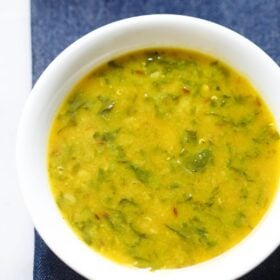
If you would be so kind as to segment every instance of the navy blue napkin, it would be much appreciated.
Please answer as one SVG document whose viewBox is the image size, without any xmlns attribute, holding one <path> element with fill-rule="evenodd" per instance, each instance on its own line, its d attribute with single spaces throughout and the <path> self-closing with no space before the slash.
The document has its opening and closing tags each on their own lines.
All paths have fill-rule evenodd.
<svg viewBox="0 0 280 280">
<path fill-rule="evenodd" d="M 47 65 L 66 47 L 81 36 L 98 27 L 116 20 L 133 16 L 148 14 L 168 13 L 194 16 L 210 20 L 231 28 L 249 38 L 269 54 L 276 62 L 280 65 L 280 0 L 274 0 L 204 0 L 100 0 L 31 0 L 32 27 L 33 82 L 35 82 Z M 36 232 L 35 245 L 34 274 L 34 280 L 80 280 L 84 279 L 69 268 L 52 253 Z M 244 280 L 280 280 L 280 247 L 263 263 L 247 275 L 240 279 Z"/>
</svg>

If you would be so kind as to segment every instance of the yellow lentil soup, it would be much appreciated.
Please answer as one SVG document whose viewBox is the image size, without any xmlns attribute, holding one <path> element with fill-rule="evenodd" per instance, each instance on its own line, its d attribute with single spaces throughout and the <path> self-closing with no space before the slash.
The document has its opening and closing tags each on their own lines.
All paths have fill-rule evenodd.
<svg viewBox="0 0 280 280">
<path fill-rule="evenodd" d="M 268 208 L 277 188 L 279 172 L 279 135 L 272 115 L 258 94 L 246 79 L 218 60 L 195 52 L 173 49 L 159 49 L 138 51 L 113 60 L 91 72 L 76 85 L 61 106 L 52 124 L 48 150 L 48 167 L 50 183 L 55 200 L 64 218 L 80 238 L 96 251 L 109 258 L 125 265 L 155 269 L 184 267 L 204 261 L 222 253 L 242 240 L 258 223 Z"/>
</svg>

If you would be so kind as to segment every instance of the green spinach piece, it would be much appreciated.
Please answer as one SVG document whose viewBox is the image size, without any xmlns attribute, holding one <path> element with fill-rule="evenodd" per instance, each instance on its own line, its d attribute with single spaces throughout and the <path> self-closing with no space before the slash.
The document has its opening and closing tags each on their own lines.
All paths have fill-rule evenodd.
<svg viewBox="0 0 280 280">
<path fill-rule="evenodd" d="M 198 143 L 198 141 L 197 132 L 193 130 L 185 130 L 183 133 L 181 140 L 181 143 L 184 147 L 187 144 L 192 144 L 194 145 Z"/>
<path fill-rule="evenodd" d="M 209 149 L 205 149 L 187 158 L 187 159 L 185 163 L 186 168 L 192 171 L 193 172 L 201 172 L 205 170 L 208 164 L 212 162 L 213 158 L 213 154 L 211 150 Z"/>
<path fill-rule="evenodd" d="M 93 138 L 98 142 L 102 144 L 107 142 L 111 142 L 115 140 L 118 135 L 120 128 L 117 129 L 112 131 L 104 132 L 96 132 L 93 134 Z"/>
<path fill-rule="evenodd" d="M 187 240 L 187 236 L 186 236 L 179 230 L 174 227 L 167 224 L 165 224 L 165 227 L 174 233 L 180 238 L 184 240 Z"/>
<path fill-rule="evenodd" d="M 148 183 L 150 179 L 151 174 L 150 173 L 150 172 L 146 170 L 141 168 L 138 166 L 133 164 L 129 164 L 129 167 L 133 172 L 135 176 L 140 182 L 144 183 Z"/>
<path fill-rule="evenodd" d="M 82 94 L 83 93 L 77 93 L 71 97 L 67 103 L 67 109 L 66 114 L 71 115 L 75 114 L 78 110 L 82 109 L 86 104 L 87 102 L 83 99 Z"/>
<path fill-rule="evenodd" d="M 119 69 L 123 68 L 123 66 L 116 62 L 117 61 L 112 60 L 108 62 L 107 65 L 112 68 Z"/>
<path fill-rule="evenodd" d="M 101 105 L 100 110 L 99 108 L 98 114 L 102 116 L 103 117 L 105 117 L 114 109 L 115 105 L 115 101 L 114 101 L 109 98 L 105 96 L 101 96 L 101 95 L 96 98 L 100 101 Z"/>
<path fill-rule="evenodd" d="M 274 126 L 268 125 L 267 125 L 263 127 L 262 128 L 257 135 L 257 136 L 254 137 L 253 140 L 255 143 L 260 144 L 264 143 L 265 144 L 269 144 L 275 141 L 279 141 L 280 137 L 280 135 L 279 133 Z"/>
</svg>

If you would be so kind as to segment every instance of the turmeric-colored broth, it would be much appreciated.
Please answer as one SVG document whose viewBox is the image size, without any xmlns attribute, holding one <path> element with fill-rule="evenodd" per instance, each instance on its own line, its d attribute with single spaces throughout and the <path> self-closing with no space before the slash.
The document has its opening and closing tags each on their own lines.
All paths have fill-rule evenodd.
<svg viewBox="0 0 280 280">
<path fill-rule="evenodd" d="M 173 49 L 160 49 L 135 52 L 113 60 L 93 71 L 75 86 L 60 108 L 53 122 L 50 135 L 48 153 L 48 169 L 52 192 L 62 215 L 81 239 L 95 250 L 115 261 L 127 265 L 154 269 L 183 267 L 204 261 L 222 253 L 242 240 L 258 223 L 266 211 L 275 193 L 279 175 L 279 135 L 272 115 L 258 94 L 246 79 L 218 60 L 195 52 Z"/>
</svg>

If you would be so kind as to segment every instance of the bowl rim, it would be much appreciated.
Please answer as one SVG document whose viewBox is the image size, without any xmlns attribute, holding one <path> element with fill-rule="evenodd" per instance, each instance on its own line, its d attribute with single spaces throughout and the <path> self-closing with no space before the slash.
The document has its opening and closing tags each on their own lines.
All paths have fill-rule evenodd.
<svg viewBox="0 0 280 280">
<path fill-rule="evenodd" d="M 132 24 L 141 24 L 144 22 L 150 22 L 164 20 L 168 20 L 180 23 L 187 22 L 194 25 L 203 26 L 207 25 L 210 29 L 222 31 L 228 36 L 234 38 L 237 42 L 241 42 L 256 52 L 275 71 L 280 78 L 280 70 L 278 66 L 266 53 L 253 43 L 244 37 L 224 26 L 203 19 L 182 15 L 160 14 L 154 15 L 146 15 L 128 18 L 113 22 L 90 32 L 79 39 L 70 45 L 55 58 L 41 75 L 35 85 L 25 105 L 21 118 L 18 131 L 16 153 L 17 168 L 20 186 L 22 194 L 36 229 L 53 252 L 70 267 L 80 274 L 90 279 L 94 277 L 89 270 L 82 268 L 70 258 L 68 258 L 67 254 L 58 250 L 56 240 L 53 240 L 47 235 L 43 225 L 39 220 L 34 209 L 32 199 L 27 190 L 29 182 L 25 180 L 23 174 L 26 161 L 24 157 L 26 151 L 25 147 L 29 121 L 34 107 L 39 100 L 38 95 L 41 90 L 51 79 L 59 65 L 65 64 L 66 60 L 73 55 L 84 46 L 91 43 L 101 34 L 105 34 Z M 280 237 L 276 237 L 280 232 L 280 228 L 270 239 L 265 241 L 267 246 L 262 246 L 261 252 L 256 253 L 254 261 L 252 257 L 247 260 L 241 257 L 243 264 L 237 269 L 236 267 L 232 268 L 227 267 L 227 271 L 224 271 L 225 275 L 221 277 L 221 272 L 217 272 L 217 277 L 214 279 L 231 279 L 239 277 L 248 272 L 258 265 L 272 253 L 277 248 L 280 243 Z M 141 275 L 149 279 L 171 279 L 171 277 L 177 279 L 183 279 L 187 274 L 181 275 L 182 269 L 162 270 L 157 272 L 150 278 L 145 274 Z M 214 259 L 219 262 L 222 259 L 231 259 L 229 255 L 232 250 L 232 248 L 221 255 L 207 261 L 187 268 L 189 275 L 197 275 L 195 270 L 203 265 L 208 274 L 211 270 L 210 268 Z M 275 198 L 279 201 L 279 189 Z M 136 272 L 140 274 L 139 270 L 131 269 Z M 189 278 L 192 279 L 204 279 L 202 278 Z M 180 270 L 179 274 L 174 272 Z M 253 243 L 250 247 L 253 248 Z"/>
</svg>

